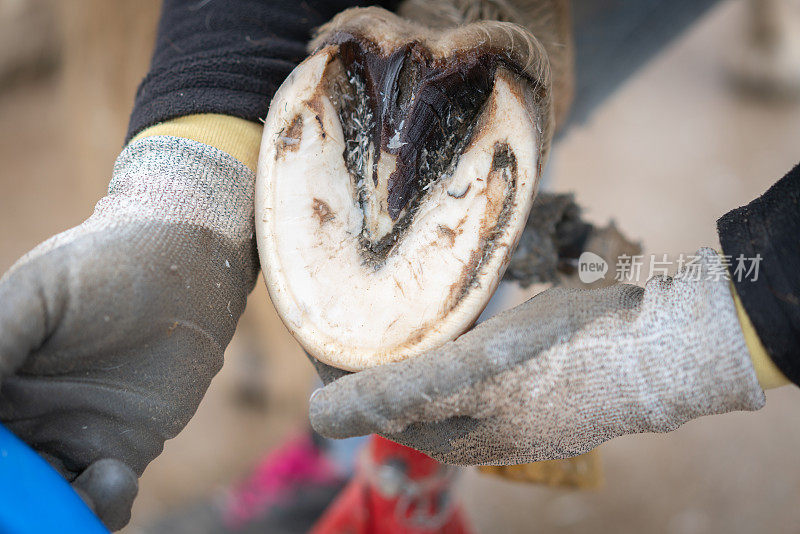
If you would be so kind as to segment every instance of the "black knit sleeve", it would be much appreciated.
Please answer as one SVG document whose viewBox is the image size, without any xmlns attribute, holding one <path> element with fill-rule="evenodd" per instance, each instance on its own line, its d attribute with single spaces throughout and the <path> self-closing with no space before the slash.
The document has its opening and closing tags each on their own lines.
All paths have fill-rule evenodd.
<svg viewBox="0 0 800 534">
<path fill-rule="evenodd" d="M 718 220 L 718 232 L 724 253 L 731 256 L 731 274 L 738 294 L 762 342 L 776 365 L 794 383 L 800 385 L 800 165 L 798 165 L 760 197 L 749 204 L 731 211 Z M 759 258 L 757 273 L 751 260 L 749 273 L 735 272 L 736 259 L 740 254 L 745 258 Z"/>
<path fill-rule="evenodd" d="M 197 113 L 217 113 L 231 115 L 254 121 L 265 117 L 270 99 L 291 70 L 306 57 L 306 45 L 314 29 L 347 8 L 372 4 L 391 9 L 398 0 L 164 0 L 150 71 L 139 87 L 127 134 L 126 141 L 144 128 L 175 117 Z"/>
</svg>

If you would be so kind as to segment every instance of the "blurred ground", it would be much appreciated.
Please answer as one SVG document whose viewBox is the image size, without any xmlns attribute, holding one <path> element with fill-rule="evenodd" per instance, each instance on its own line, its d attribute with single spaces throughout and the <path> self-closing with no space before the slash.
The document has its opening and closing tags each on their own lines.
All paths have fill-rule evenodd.
<svg viewBox="0 0 800 534">
<path fill-rule="evenodd" d="M 626 235 L 643 240 L 648 253 L 692 253 L 700 245 L 717 246 L 714 222 L 722 213 L 755 197 L 800 159 L 800 106 L 764 102 L 736 94 L 726 83 L 721 57 L 726 45 L 737 40 L 735 19 L 744 5 L 734 0 L 719 7 L 630 82 L 584 126 L 574 129 L 553 153 L 551 189 L 561 191 L 573 190 L 593 221 L 603 222 L 613 217 Z M 729 414 L 692 422 L 669 435 L 624 437 L 601 447 L 607 481 L 603 490 L 580 493 L 531 487 L 465 472 L 459 490 L 478 532 L 645 532 L 682 533 L 800 532 L 800 390 L 791 386 L 768 392 L 768 404 L 761 412 Z M 251 297 L 247 315 L 268 341 L 266 368 L 255 370 L 266 379 L 269 394 L 267 410 L 244 409 L 233 400 L 244 352 L 261 349 L 237 336 L 229 349 L 226 364 L 188 427 L 145 472 L 129 532 L 172 507 L 211 492 L 242 475 L 258 456 L 306 423 L 305 404 L 312 381 L 311 369 L 287 333 L 275 321 L 261 285 Z M 96 187 L 76 187 L 87 182 L 68 140 L 87 125 L 71 120 L 69 96 L 56 77 L 7 88 L 0 96 L 0 272 L 37 242 L 86 218 L 101 191 Z M 124 131 L 105 133 L 121 144 Z"/>
</svg>

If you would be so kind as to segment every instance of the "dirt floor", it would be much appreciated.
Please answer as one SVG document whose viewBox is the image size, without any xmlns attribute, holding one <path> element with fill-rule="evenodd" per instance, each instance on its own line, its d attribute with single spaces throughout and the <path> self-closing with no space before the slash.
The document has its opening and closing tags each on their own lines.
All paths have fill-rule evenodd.
<svg viewBox="0 0 800 534">
<path fill-rule="evenodd" d="M 740 2 L 724 3 L 631 81 L 600 109 L 590 123 L 576 129 L 553 151 L 551 189 L 575 192 L 592 220 L 603 223 L 612 217 L 627 235 L 643 240 L 647 253 L 666 254 L 692 253 L 700 245 L 717 246 L 714 224 L 719 215 L 759 194 L 800 159 L 800 105 L 767 103 L 735 93 L 726 82 L 721 58 L 726 45 L 736 40 L 735 20 L 742 6 Z M 508 483 L 465 469 L 458 492 L 478 532 L 522 533 L 527 532 L 657 532 L 680 534 L 759 532 L 800 533 L 800 389 L 786 387 L 769 392 L 767 406 L 758 413 L 738 413 L 697 420 L 670 434 L 619 438 L 601 448 L 606 482 L 600 491 L 572 492 Z M 306 424 L 305 404 L 314 374 L 287 333 L 271 320 L 264 330 L 265 347 L 255 347 L 239 335 L 229 347 L 227 364 L 213 383 L 194 420 L 180 436 L 167 443 L 164 454 L 145 471 L 129 532 L 173 507 L 210 493 L 241 476 L 257 457 Z M 77 174 L 78 166 L 65 141 L 80 125 L 65 124 L 67 106 L 56 77 L 18 85 L 0 93 L 0 272 L 35 243 L 86 218 L 101 191 Z M 256 373 L 267 383 L 268 401 L 265 409 L 245 408 L 235 399 L 242 376 Z M 267 352 L 266 366 L 253 370 L 244 355 L 255 350 Z M 261 285 L 250 299 L 263 315 L 268 303 Z"/>
</svg>

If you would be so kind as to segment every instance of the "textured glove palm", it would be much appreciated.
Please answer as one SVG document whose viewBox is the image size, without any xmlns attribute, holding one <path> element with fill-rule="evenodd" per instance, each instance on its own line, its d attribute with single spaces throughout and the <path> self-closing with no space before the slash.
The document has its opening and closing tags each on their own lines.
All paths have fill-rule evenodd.
<svg viewBox="0 0 800 534">
<path fill-rule="evenodd" d="M 765 403 L 740 328 L 724 270 L 715 251 L 702 249 L 698 271 L 685 271 L 674 278 L 660 277 L 650 280 L 645 288 L 623 284 L 598 290 L 552 289 L 481 324 L 457 340 L 420 357 L 339 378 L 312 396 L 310 410 L 313 427 L 324 436 L 339 438 L 376 432 L 419 450 L 443 462 L 455 464 L 514 464 L 579 455 L 614 437 L 639 432 L 667 432 L 696 417 L 735 410 L 759 409 Z"/>
<path fill-rule="evenodd" d="M 20 260 L 0 281 L 0 375 L 3 379 L 0 416 L 4 424 L 43 455 L 76 487 L 110 528 L 121 528 L 128 520 L 140 473 L 161 452 L 165 440 L 175 436 L 191 418 L 218 368 L 257 272 L 253 235 L 252 207 L 253 173 L 241 163 L 214 148 L 184 139 L 156 137 L 143 139 L 126 148 L 117 161 L 109 191 L 86 222 L 48 240 Z"/>
</svg>

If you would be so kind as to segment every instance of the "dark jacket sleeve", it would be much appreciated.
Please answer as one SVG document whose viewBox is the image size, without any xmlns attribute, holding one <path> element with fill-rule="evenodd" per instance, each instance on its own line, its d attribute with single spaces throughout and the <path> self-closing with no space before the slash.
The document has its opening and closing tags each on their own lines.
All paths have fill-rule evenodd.
<svg viewBox="0 0 800 534">
<path fill-rule="evenodd" d="M 164 0 L 150 71 L 139 87 L 125 142 L 144 128 L 175 117 L 198 113 L 221 113 L 255 121 L 265 118 L 270 100 L 279 86 L 295 66 L 306 57 L 306 46 L 314 29 L 347 8 L 373 4 L 392 9 L 396 0 Z"/>
<path fill-rule="evenodd" d="M 731 256 L 730 273 L 739 296 L 764 346 L 779 369 L 794 383 L 800 385 L 800 165 L 798 165 L 760 197 L 745 206 L 733 210 L 718 220 L 718 232 L 724 254 Z M 739 254 L 746 258 L 760 258 L 757 273 L 734 272 Z"/>
</svg>

